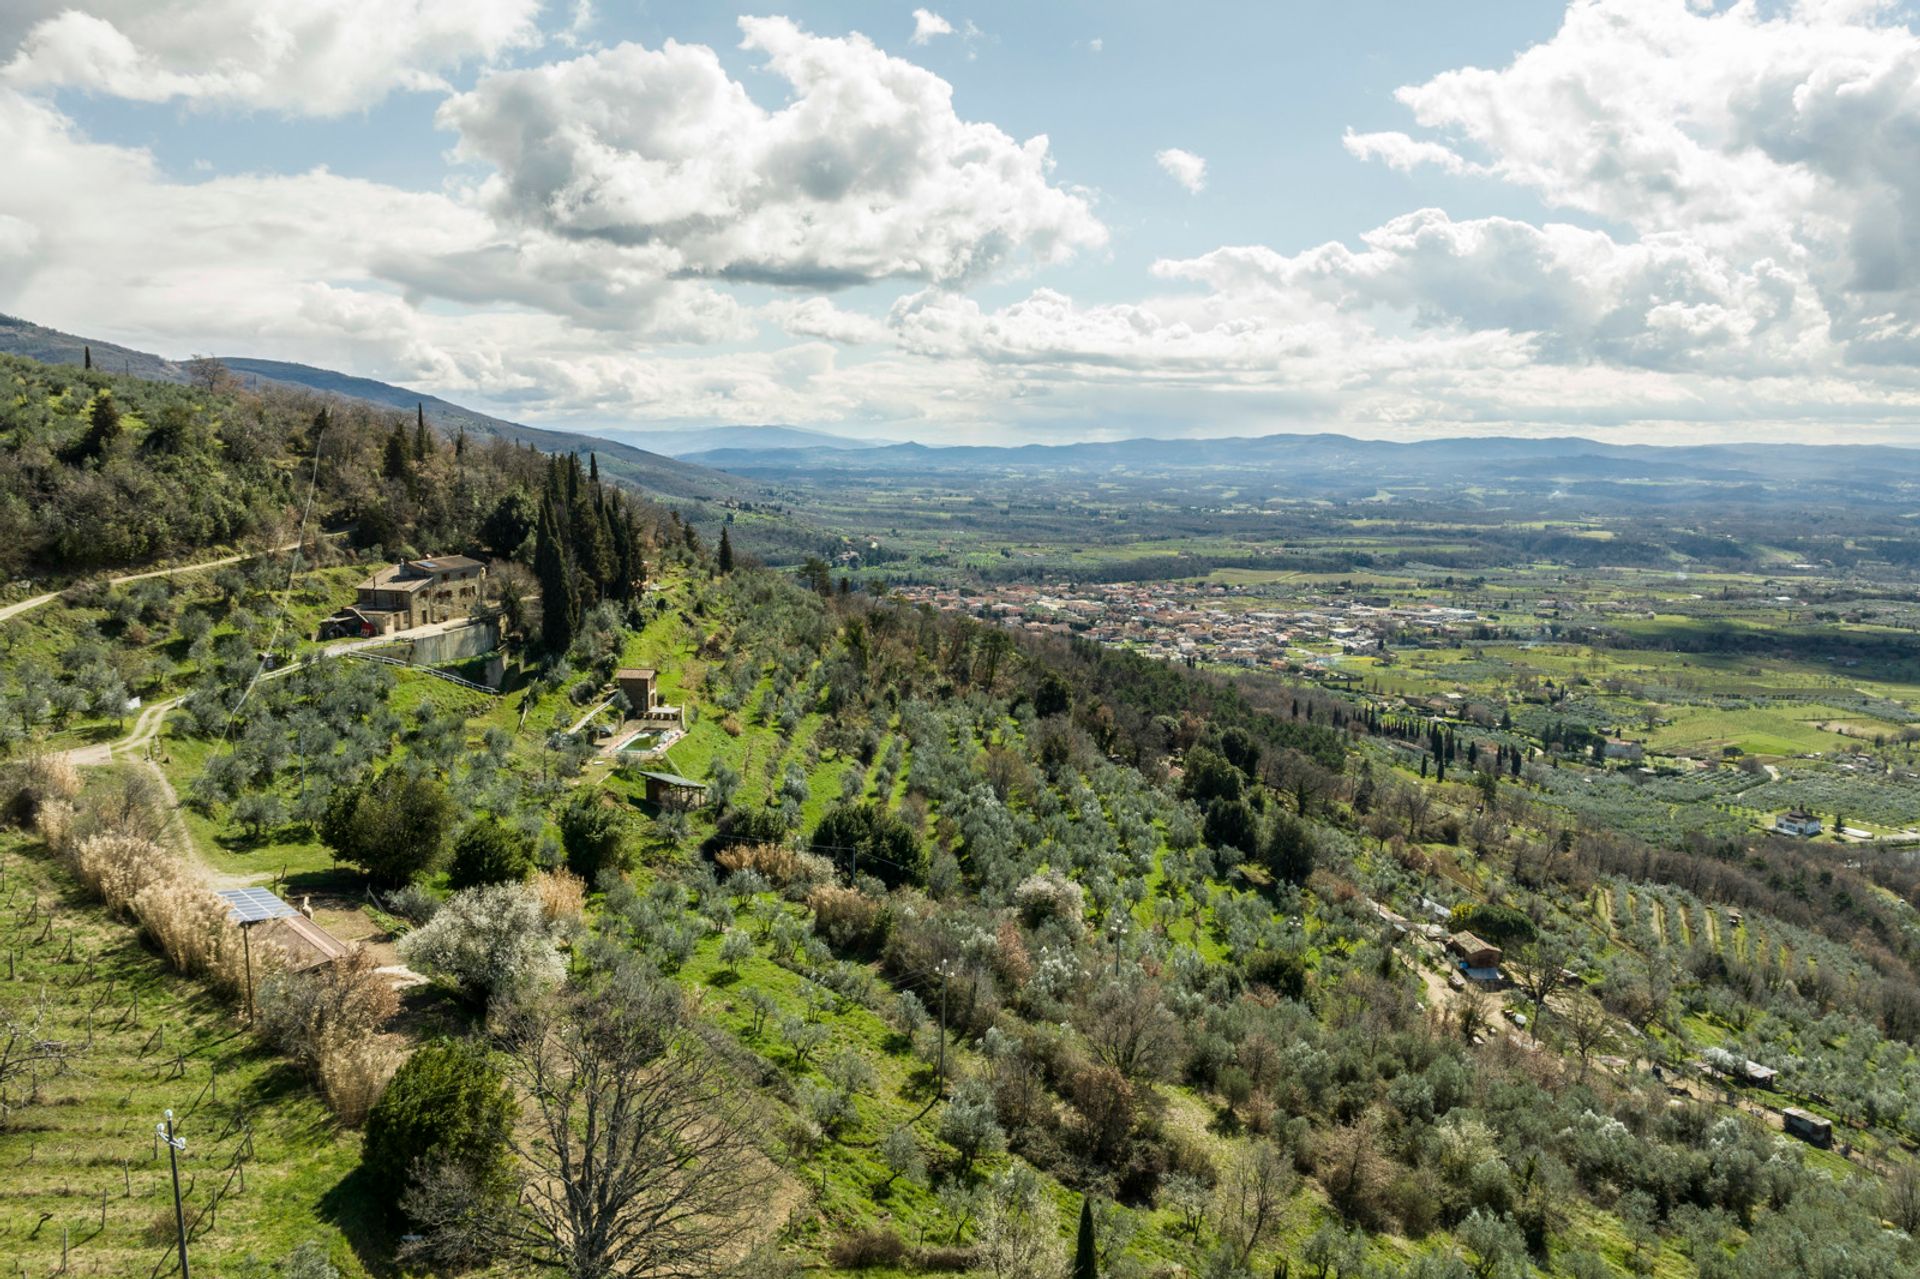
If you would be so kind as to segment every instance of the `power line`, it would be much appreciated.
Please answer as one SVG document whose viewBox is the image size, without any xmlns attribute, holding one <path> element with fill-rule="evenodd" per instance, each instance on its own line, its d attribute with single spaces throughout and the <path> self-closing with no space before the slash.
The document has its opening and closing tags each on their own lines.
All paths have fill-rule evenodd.
<svg viewBox="0 0 1920 1279">
<path fill-rule="evenodd" d="M 231 710 L 223 734 L 223 742 L 232 747 L 231 732 L 239 714 L 265 672 L 288 615 L 291 593 L 300 570 L 307 528 L 317 490 L 317 481 L 321 450 L 325 434 L 323 429 L 315 436 L 309 490 L 297 530 L 296 542 L 292 550 L 287 582 L 283 590 L 273 631 L 256 664 L 256 669 Z"/>
</svg>

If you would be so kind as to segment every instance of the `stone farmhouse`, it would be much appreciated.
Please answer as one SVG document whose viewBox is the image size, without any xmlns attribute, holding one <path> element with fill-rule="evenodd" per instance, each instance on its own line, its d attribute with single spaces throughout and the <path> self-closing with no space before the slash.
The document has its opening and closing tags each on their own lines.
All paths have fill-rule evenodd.
<svg viewBox="0 0 1920 1279">
<path fill-rule="evenodd" d="M 469 615 L 479 603 L 486 565 L 463 554 L 408 561 L 382 568 L 356 587 L 356 601 L 328 618 L 320 626 L 319 639 L 376 637 Z"/>
</svg>

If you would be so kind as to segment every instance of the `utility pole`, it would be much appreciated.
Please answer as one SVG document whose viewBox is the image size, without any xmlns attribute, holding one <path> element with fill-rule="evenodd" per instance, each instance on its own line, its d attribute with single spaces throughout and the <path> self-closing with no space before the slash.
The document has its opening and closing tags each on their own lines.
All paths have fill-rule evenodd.
<svg viewBox="0 0 1920 1279">
<path fill-rule="evenodd" d="M 240 928 L 243 938 L 243 948 L 245 956 L 246 1006 L 247 1022 L 249 1026 L 253 1025 L 255 1017 L 254 1002 L 254 986 L 251 967 L 250 938 L 250 925 L 242 924 Z"/>
<path fill-rule="evenodd" d="M 177 1153 L 185 1149 L 185 1140 L 174 1136 L 174 1114 L 170 1108 L 165 1111 L 165 1122 L 156 1126 L 156 1133 L 168 1148 L 172 1179 L 181 1279 L 190 1279 L 186 1229 L 178 1174 Z"/>
<path fill-rule="evenodd" d="M 942 961 L 937 970 L 941 980 L 940 999 L 940 1032 L 936 1073 L 938 1091 L 944 1093 L 946 1044 L 947 1035 L 945 1023 L 947 1003 L 947 986 L 951 965 L 949 961 Z"/>
</svg>

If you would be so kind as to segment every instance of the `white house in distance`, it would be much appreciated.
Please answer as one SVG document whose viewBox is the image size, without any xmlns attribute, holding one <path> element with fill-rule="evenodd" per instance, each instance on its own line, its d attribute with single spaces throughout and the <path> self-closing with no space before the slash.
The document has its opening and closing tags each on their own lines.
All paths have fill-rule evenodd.
<svg viewBox="0 0 1920 1279">
<path fill-rule="evenodd" d="M 1821 820 L 1812 814 L 1803 810 L 1792 810 L 1776 816 L 1773 826 L 1774 833 L 1801 838 L 1809 838 L 1819 835 L 1823 828 Z"/>
</svg>

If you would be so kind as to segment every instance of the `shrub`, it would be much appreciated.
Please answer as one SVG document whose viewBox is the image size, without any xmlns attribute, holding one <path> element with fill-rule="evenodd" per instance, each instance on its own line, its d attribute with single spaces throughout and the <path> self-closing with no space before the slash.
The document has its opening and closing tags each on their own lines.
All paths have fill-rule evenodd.
<svg viewBox="0 0 1920 1279">
<path fill-rule="evenodd" d="M 890 1229 L 881 1227 L 861 1231 L 841 1237 L 832 1244 L 828 1251 L 829 1264 L 839 1270 L 857 1270 L 884 1267 L 897 1267 L 906 1255 L 906 1246 L 898 1234 Z"/>
<path fill-rule="evenodd" d="M 534 871 L 532 843 L 524 833 L 493 816 L 470 823 L 456 838 L 448 871 L 448 884 L 457 890 L 485 884 L 525 881 Z"/>
<path fill-rule="evenodd" d="M 719 819 L 716 832 L 731 844 L 752 844 L 759 843 L 776 844 L 782 842 L 788 834 L 787 823 L 778 811 L 762 807 L 742 808 L 734 807 L 726 810 Z"/>
<path fill-rule="evenodd" d="M 1449 922 L 1455 931 L 1471 932 L 1497 945 L 1510 946 L 1533 940 L 1538 931 L 1532 919 L 1522 911 L 1499 903 L 1484 904 L 1474 903 L 1455 907 Z"/>
<path fill-rule="evenodd" d="M 608 801 L 603 792 L 588 789 L 581 791 L 563 811 L 559 823 L 569 869 L 587 883 L 597 883 L 602 872 L 607 870 L 624 871 L 629 864 L 632 836 L 631 823 L 626 813 Z"/>
<path fill-rule="evenodd" d="M 912 1259 L 916 1269 L 927 1272 L 946 1273 L 961 1273 L 973 1269 L 976 1259 L 976 1251 L 970 1247 L 948 1246 L 933 1246 L 917 1248 Z"/>
<path fill-rule="evenodd" d="M 279 1279 L 339 1279 L 340 1271 L 331 1264 L 325 1246 L 315 1241 L 309 1241 L 300 1245 L 279 1263 L 278 1272 Z"/>
<path fill-rule="evenodd" d="M 890 921 L 890 913 L 883 904 L 852 889 L 831 885 L 821 885 L 807 894 L 806 903 L 815 915 L 815 931 L 836 948 L 871 954 L 883 944 Z"/>
<path fill-rule="evenodd" d="M 372 1178 L 378 1202 L 396 1206 L 411 1186 L 416 1165 L 453 1163 L 477 1185 L 497 1190 L 505 1185 L 509 1170 L 508 1139 L 518 1108 L 501 1071 L 493 1064 L 484 1045 L 473 1041 L 444 1039 L 422 1045 L 397 1071 L 368 1117 L 363 1164 Z"/>
<path fill-rule="evenodd" d="M 559 926 L 570 925 L 581 918 L 585 903 L 585 883 L 580 877 L 565 869 L 538 872 L 532 882 L 533 891 L 549 924 Z"/>
<path fill-rule="evenodd" d="M 470 997 L 484 1001 L 525 988 L 551 985 L 563 975 L 564 965 L 552 942 L 538 897 L 524 885 L 499 884 L 467 889 L 453 896 L 427 925 L 403 938 L 399 949 L 407 962 L 436 974 Z"/>
<path fill-rule="evenodd" d="M 384 899 L 384 905 L 387 910 L 417 925 L 430 921 L 440 908 L 441 903 L 439 898 L 422 886 L 410 884 L 391 891 Z"/>
<path fill-rule="evenodd" d="M 1084 917 L 1085 894 L 1082 888 L 1057 870 L 1049 870 L 1029 876 L 1016 887 L 1014 897 L 1015 904 L 1029 927 L 1037 927 L 1049 920 L 1057 920 L 1067 927 L 1072 935 L 1079 935 Z"/>
</svg>

